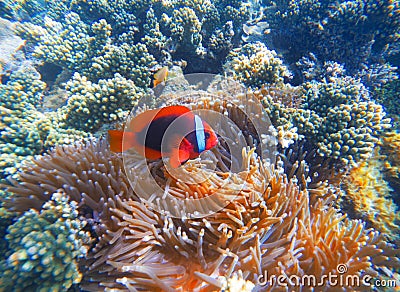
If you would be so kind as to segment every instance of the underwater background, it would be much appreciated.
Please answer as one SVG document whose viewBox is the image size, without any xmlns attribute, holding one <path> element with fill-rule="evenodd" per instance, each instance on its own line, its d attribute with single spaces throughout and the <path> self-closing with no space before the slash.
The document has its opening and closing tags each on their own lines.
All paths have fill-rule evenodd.
<svg viewBox="0 0 400 292">
<path fill-rule="evenodd" d="M 309 291 L 313 285 L 281 287 L 275 282 L 260 284 L 259 275 L 314 276 L 318 279 L 329 274 L 369 276 L 373 285 L 325 284 L 316 291 L 394 291 L 399 285 L 400 123 L 400 0 L 364 0 L 342 1 L 319 0 L 236 1 L 214 0 L 108 0 L 0 0 L 0 7 L 0 215 L 0 291 L 169 291 Z M 121 155 L 110 151 L 107 142 L 107 130 L 121 127 L 131 110 L 153 87 L 155 74 L 167 66 L 169 74 L 166 79 L 193 73 L 209 73 L 232 78 L 247 88 L 247 95 L 262 104 L 272 124 L 277 143 L 276 165 L 268 165 L 251 149 L 244 150 L 241 157 L 234 157 L 248 165 L 238 174 L 226 170 L 223 145 L 213 150 L 221 162 L 215 172 L 197 164 L 182 165 L 186 172 L 212 174 L 214 178 L 195 185 L 184 184 L 169 177 L 168 186 L 174 194 L 207 196 L 221 188 L 228 194 L 245 185 L 227 207 L 205 218 L 176 218 L 153 211 L 140 201 L 140 195 L 132 189 Z M 185 102 L 193 108 L 210 108 L 227 115 L 251 135 L 249 127 L 222 97 L 222 92 L 209 88 L 217 100 L 215 104 L 206 104 L 205 99 L 189 96 Z M 165 185 L 164 169 L 156 162 L 148 162 L 153 174 Z M 231 91 L 232 98 L 241 93 Z"/>
</svg>

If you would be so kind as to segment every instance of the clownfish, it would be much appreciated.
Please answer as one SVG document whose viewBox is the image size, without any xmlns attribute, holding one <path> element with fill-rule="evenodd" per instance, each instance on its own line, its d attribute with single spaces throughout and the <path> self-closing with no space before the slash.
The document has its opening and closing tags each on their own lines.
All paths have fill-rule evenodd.
<svg viewBox="0 0 400 292">
<path fill-rule="evenodd" d="M 154 74 L 153 86 L 155 87 L 159 84 L 166 81 L 168 76 L 168 68 L 169 67 L 165 66 L 160 69 Z"/>
<path fill-rule="evenodd" d="M 169 157 L 171 167 L 176 168 L 183 164 L 188 160 L 198 157 L 203 151 L 208 150 L 214 147 L 218 144 L 218 137 L 210 126 L 197 115 L 184 106 L 169 106 L 159 109 L 149 110 L 138 115 L 127 125 L 127 131 L 111 130 L 108 131 L 110 138 L 110 149 L 114 152 L 123 152 L 133 147 L 140 155 L 153 160 L 163 157 Z"/>
</svg>

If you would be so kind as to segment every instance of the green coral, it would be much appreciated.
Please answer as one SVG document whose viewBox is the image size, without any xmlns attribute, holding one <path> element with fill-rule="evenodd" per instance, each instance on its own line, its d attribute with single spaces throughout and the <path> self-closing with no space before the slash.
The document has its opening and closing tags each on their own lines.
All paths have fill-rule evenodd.
<svg viewBox="0 0 400 292">
<path fill-rule="evenodd" d="M 290 73 L 287 68 L 283 63 L 282 59 L 278 57 L 275 51 L 269 49 L 263 44 L 259 42 L 247 44 L 240 48 L 232 50 L 227 58 L 227 62 L 225 65 L 225 70 L 231 73 L 234 79 L 238 80 L 248 86 L 260 88 L 263 85 L 279 83 L 283 83 L 285 78 L 290 78 Z"/>
<path fill-rule="evenodd" d="M 19 69 L 11 74 L 8 81 L 4 84 L 0 84 L 0 125 L 2 126 L 0 138 L 0 179 L 15 173 L 24 160 L 28 160 L 33 156 L 39 154 L 58 143 L 68 143 L 79 138 L 89 136 L 86 134 L 77 130 L 60 128 L 54 113 L 43 113 L 38 110 L 41 106 L 44 95 L 46 84 L 40 80 L 40 75 L 33 67 L 27 66 Z"/>
<path fill-rule="evenodd" d="M 110 74 L 118 73 L 126 78 L 134 80 L 137 85 L 142 87 L 151 84 L 148 79 L 149 70 L 154 64 L 154 56 L 160 64 L 175 62 L 186 61 L 188 72 L 207 72 L 219 70 L 230 48 L 240 46 L 242 26 L 250 17 L 250 6 L 240 1 L 207 1 L 203 0 L 167 1 L 102 1 L 98 0 L 88 1 L 70 1 L 66 0 L 48 3 L 46 17 L 31 20 L 20 25 L 20 35 L 29 41 L 28 46 L 34 48 L 36 57 L 43 61 L 55 64 L 86 76 L 93 81 L 103 78 L 111 78 Z M 146 76 L 139 76 L 126 69 L 136 68 Z"/>
<path fill-rule="evenodd" d="M 376 88 L 372 93 L 372 95 L 376 101 L 383 105 L 385 109 L 389 116 L 389 117 L 393 118 L 396 128 L 400 129 L 400 106 L 399 108 L 400 102 L 400 79 L 394 79 L 380 88 Z"/>
<path fill-rule="evenodd" d="M 144 87 L 150 84 L 150 80 L 151 73 L 148 69 L 156 64 L 154 58 L 148 53 L 145 45 L 140 43 L 133 45 L 129 45 L 126 43 L 119 45 L 113 44 L 113 40 L 110 37 L 112 33 L 112 27 L 103 19 L 90 25 L 85 24 L 80 18 L 78 14 L 72 12 L 64 16 L 63 22 L 58 22 L 45 17 L 44 29 L 39 26 L 28 23 L 19 25 L 19 31 L 20 35 L 37 43 L 34 50 L 34 56 L 39 59 L 49 63 L 55 64 L 70 71 L 79 73 L 86 76 L 90 81 L 96 81 L 102 78 L 111 78 L 117 73 L 127 78 L 135 81 L 136 85 Z"/>
<path fill-rule="evenodd" d="M 305 94 L 304 96 L 305 102 L 302 106 L 303 111 L 300 111 L 295 114 L 295 121 L 300 133 L 310 138 L 315 143 L 318 148 L 318 152 L 322 155 L 336 159 L 340 159 L 345 163 L 357 161 L 368 158 L 372 153 L 379 136 L 384 130 L 390 127 L 390 119 L 385 118 L 385 113 L 382 106 L 369 99 L 369 95 L 363 84 L 351 77 L 332 77 L 327 80 L 316 83 L 309 82 L 304 85 Z"/>
<path fill-rule="evenodd" d="M 45 203 L 41 211 L 31 210 L 26 212 L 13 224 L 8 227 L 6 238 L 9 250 L 0 264 L 1 275 L 0 280 L 0 289 L 19 291 L 26 289 L 33 289 L 37 291 L 47 291 L 64 290 L 81 281 L 82 276 L 78 268 L 77 258 L 85 255 L 87 251 L 86 245 L 90 242 L 90 235 L 83 230 L 85 222 L 78 219 L 77 202 L 68 202 L 68 197 L 62 192 L 53 194 L 52 199 Z"/>
<path fill-rule="evenodd" d="M 382 106 L 371 100 L 367 90 L 361 82 L 349 76 L 343 77 L 330 77 L 319 82 L 307 82 L 301 85 L 299 91 L 286 102 L 281 102 L 285 93 L 275 90 L 271 93 L 266 90 L 262 91 L 263 101 L 275 127 L 287 125 L 292 125 L 297 129 L 297 133 L 303 136 L 314 145 L 320 155 L 340 161 L 345 164 L 350 164 L 368 158 L 373 152 L 374 147 L 383 131 L 391 127 L 390 119 L 385 117 L 385 113 Z M 275 92 L 280 97 L 276 99 Z"/>
<path fill-rule="evenodd" d="M 69 95 L 67 104 L 59 109 L 57 113 L 60 125 L 64 127 L 72 127 L 76 129 L 87 131 L 93 131 L 97 130 L 106 123 L 124 120 L 129 112 L 137 103 L 139 99 L 143 96 L 144 92 L 137 88 L 133 81 L 126 79 L 116 72 L 114 78 L 108 79 L 102 79 L 95 83 L 88 80 L 85 76 L 75 73 L 72 79 L 65 85 Z"/>
</svg>

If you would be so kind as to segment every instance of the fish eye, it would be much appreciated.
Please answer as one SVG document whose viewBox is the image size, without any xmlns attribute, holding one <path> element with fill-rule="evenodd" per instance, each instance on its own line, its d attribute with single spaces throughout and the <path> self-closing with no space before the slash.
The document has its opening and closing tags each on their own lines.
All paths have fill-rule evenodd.
<svg viewBox="0 0 400 292">
<path fill-rule="evenodd" d="M 210 133 L 209 132 L 205 132 L 205 138 L 208 139 L 210 138 Z"/>
</svg>

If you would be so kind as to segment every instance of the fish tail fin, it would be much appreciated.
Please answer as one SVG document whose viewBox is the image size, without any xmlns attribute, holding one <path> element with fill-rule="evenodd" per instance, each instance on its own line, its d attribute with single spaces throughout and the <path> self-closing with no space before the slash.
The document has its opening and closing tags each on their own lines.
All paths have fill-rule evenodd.
<svg viewBox="0 0 400 292">
<path fill-rule="evenodd" d="M 110 146 L 110 150 L 114 152 L 122 152 L 127 150 L 135 146 L 136 137 L 135 133 L 131 132 L 116 130 L 109 130 L 108 133 L 110 138 L 109 140 Z"/>
</svg>

